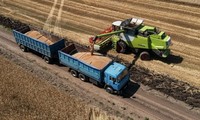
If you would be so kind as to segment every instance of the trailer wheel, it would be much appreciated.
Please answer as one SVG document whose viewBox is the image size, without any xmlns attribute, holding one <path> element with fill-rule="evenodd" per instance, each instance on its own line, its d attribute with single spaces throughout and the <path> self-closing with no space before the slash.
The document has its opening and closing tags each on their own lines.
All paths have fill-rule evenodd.
<svg viewBox="0 0 200 120">
<path fill-rule="evenodd" d="M 111 87 L 107 86 L 106 88 L 106 92 L 110 93 L 111 94 L 115 93 L 114 92 L 114 91 Z"/>
<path fill-rule="evenodd" d="M 121 40 L 117 42 L 117 46 L 116 51 L 119 53 L 125 53 L 127 48 L 127 46 L 125 42 Z"/>
<path fill-rule="evenodd" d="M 19 46 L 22 52 L 27 52 L 28 51 L 27 47 L 23 46 L 25 45 L 20 44 Z"/>
<path fill-rule="evenodd" d="M 88 81 L 87 75 L 86 77 L 85 75 L 80 73 L 78 76 L 80 80 L 84 82 Z"/>
<path fill-rule="evenodd" d="M 150 54 L 147 52 L 145 51 L 140 54 L 140 59 L 143 60 L 150 60 Z"/>
<path fill-rule="evenodd" d="M 70 71 L 70 72 L 73 77 L 77 77 L 78 75 L 77 71 L 73 70 L 72 68 Z"/>
<path fill-rule="evenodd" d="M 44 56 L 44 61 L 49 64 L 51 64 L 51 58 L 50 58 L 46 56 Z"/>
</svg>

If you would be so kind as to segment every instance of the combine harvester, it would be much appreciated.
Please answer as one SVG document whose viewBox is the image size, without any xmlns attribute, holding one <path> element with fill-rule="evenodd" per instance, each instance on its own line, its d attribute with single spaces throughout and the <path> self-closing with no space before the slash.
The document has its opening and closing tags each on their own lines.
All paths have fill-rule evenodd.
<svg viewBox="0 0 200 120">
<path fill-rule="evenodd" d="M 143 60 L 149 60 L 150 58 L 150 52 L 152 52 L 159 56 L 163 58 L 165 58 L 170 54 L 170 50 L 169 47 L 171 44 L 171 38 L 163 32 L 161 32 L 155 27 L 147 26 L 143 24 L 143 20 L 141 19 L 140 19 L 133 18 L 122 21 L 117 21 L 112 23 L 112 26 L 100 33 L 100 34 L 90 38 L 89 41 L 91 44 L 92 49 L 91 50 L 93 53 L 93 50 L 100 50 L 100 51 L 107 47 L 111 47 L 112 46 L 116 51 L 120 53 L 124 53 L 129 49 L 130 49 L 136 54 L 140 54 L 140 58 Z"/>
<path fill-rule="evenodd" d="M 98 53 L 91 55 L 90 51 L 86 52 L 79 52 L 76 48 L 74 44 L 68 45 L 70 46 L 65 46 L 65 41 L 64 39 L 60 39 L 57 37 L 49 34 L 43 31 L 39 31 L 35 29 L 32 29 L 28 27 L 27 27 L 16 30 L 12 30 L 16 41 L 19 46 L 23 52 L 25 52 L 31 49 L 31 50 L 41 54 L 46 62 L 49 63 L 53 62 L 53 60 L 57 59 L 62 64 L 68 67 L 70 72 L 72 76 L 77 77 L 82 81 L 89 81 L 98 86 L 104 86 L 107 92 L 111 93 L 112 94 L 122 94 L 124 88 L 126 87 L 130 80 L 129 79 L 129 74 L 127 68 L 123 65 L 119 63 L 115 62 L 111 59 Z"/>
</svg>

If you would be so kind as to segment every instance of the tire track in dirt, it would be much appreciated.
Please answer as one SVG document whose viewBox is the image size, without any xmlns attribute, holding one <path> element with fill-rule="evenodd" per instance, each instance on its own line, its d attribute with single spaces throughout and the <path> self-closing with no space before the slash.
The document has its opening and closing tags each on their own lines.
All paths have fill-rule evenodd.
<svg viewBox="0 0 200 120">
<path fill-rule="evenodd" d="M 64 16 L 62 16 L 62 23 L 66 22 L 65 23 L 65 25 L 60 27 L 70 26 L 71 24 L 71 26 L 75 24 L 79 25 L 76 29 L 80 29 L 80 26 L 81 26 L 83 30 L 84 28 L 89 31 L 86 32 L 85 30 L 85 34 L 86 33 L 94 34 L 98 32 L 96 32 L 94 33 L 93 31 L 98 31 L 102 30 L 98 27 L 93 26 L 98 23 L 100 24 L 97 26 L 102 26 L 104 22 L 103 21 L 99 21 L 94 19 L 88 18 L 87 19 L 82 17 L 83 16 L 76 15 L 63 11 Z M 46 12 L 43 11 L 42 7 L 37 10 L 32 9 L 32 11 L 29 5 L 38 5 L 34 3 L 29 3 L 25 2 L 27 3 L 23 3 L 26 4 L 25 7 L 22 8 L 27 11 L 25 12 L 28 13 L 33 13 L 33 12 L 38 14 L 42 14 L 43 18 L 44 17 L 47 15 Z M 21 5 L 19 1 L 19 3 L 15 2 L 16 5 L 17 3 L 19 8 Z M 90 21 L 90 24 L 86 24 L 85 25 L 86 21 Z M 53 19 L 56 19 L 56 17 L 53 17 Z M 91 33 L 89 32 L 91 31 L 93 32 Z M 40 17 L 39 19 L 41 19 Z"/>
<path fill-rule="evenodd" d="M 54 33 L 61 35 L 62 35 L 62 31 L 60 25 L 62 12 L 63 10 L 64 1 L 66 0 L 61 0 L 60 8 L 59 9 L 58 14 L 56 18 L 54 30 L 53 29 Z"/>
<path fill-rule="evenodd" d="M 57 4 L 58 0 L 54 0 L 53 5 L 51 9 L 49 15 L 48 13 L 47 21 L 46 19 L 45 23 L 43 27 L 43 30 L 46 30 L 52 32 L 52 26 L 53 28 L 52 23 L 52 19 L 55 9 L 55 8 Z"/>
<path fill-rule="evenodd" d="M 38 16 L 34 17 L 31 15 L 33 15 L 33 12 L 39 14 L 37 15 L 44 14 L 41 16 L 45 17 L 43 16 L 47 16 L 48 11 L 47 13 L 43 12 L 45 10 L 37 8 L 40 10 L 36 11 L 34 9 L 30 11 L 30 7 L 28 5 L 33 5 L 32 3 L 28 3 L 26 2 L 27 5 L 26 6 L 21 6 L 22 2 L 20 1 L 18 1 L 19 3 L 15 2 L 15 7 L 16 6 L 20 7 L 18 8 L 23 7 L 22 9 L 26 10 L 27 15 L 29 13 L 31 14 L 28 16 L 32 16 L 33 18 L 43 19 L 45 19 Z M 63 27 L 73 31 L 77 31 L 75 32 L 79 31 L 86 34 L 92 34 L 87 31 L 83 30 L 81 30 L 79 25 L 78 27 L 76 22 L 75 24 L 73 23 L 77 21 L 75 21 L 72 23 L 67 22 L 67 24 L 62 23 L 64 22 L 61 23 L 65 25 L 62 25 Z M 24 20 L 19 17 L 23 15 L 24 14 L 20 15 L 20 14 L 17 16 L 13 18 L 18 18 L 16 19 L 21 20 L 23 21 Z M 31 21 L 27 22 L 28 20 L 26 20 L 26 23 L 30 23 L 35 25 L 34 22 L 35 21 L 30 20 Z M 46 19 L 43 21 L 41 21 L 43 24 Z M 41 24 L 40 24 L 36 26 L 41 26 Z M 87 28 L 88 31 L 90 28 Z M 52 18 L 55 19 L 55 17 Z M 23 4 L 25 4 L 24 2 Z M 13 7 L 12 5 L 11 7 Z M 13 17 L 12 15 L 11 17 Z M 16 4 L 17 3 L 17 6 Z M 84 26 L 83 27 L 84 29 Z"/>
<path fill-rule="evenodd" d="M 87 21 L 87 24 L 92 26 L 90 27 L 95 27 L 97 26 L 99 28 L 103 28 L 101 29 L 106 28 L 101 26 L 104 25 L 105 21 L 103 21 L 91 18 L 92 17 L 86 17 L 82 15 L 76 14 L 70 12 L 69 13 L 67 9 L 66 12 L 64 9 L 62 12 L 62 15 L 63 13 L 62 18 L 63 18 L 71 20 L 78 21 L 83 24 L 85 24 Z M 49 11 L 46 9 L 49 9 L 48 5 L 52 4 L 48 2 L 49 3 L 45 2 L 45 4 L 40 3 L 39 4 L 37 0 L 36 2 L 34 1 L 29 0 L 29 2 L 25 1 L 27 2 L 23 4 L 25 4 L 25 7 L 27 7 L 26 11 L 34 12 L 34 11 L 38 14 L 43 14 L 44 17 L 47 13 L 45 12 Z M 36 10 L 34 10 L 34 9 L 30 11 L 28 8 L 30 8 L 32 5 L 37 6 L 41 6 Z M 71 3 L 67 3 L 65 4 L 69 4 Z M 88 23 L 88 21 L 89 21 L 91 22 Z M 19 4 L 20 6 L 20 1 Z M 19 5 L 18 7 L 20 7 Z M 100 24 L 97 24 L 98 23 Z"/>
<path fill-rule="evenodd" d="M 87 30 L 88 29 L 92 28 L 91 29 L 90 31 L 94 29 L 94 28 L 97 29 L 98 29 L 98 31 L 102 30 L 98 28 L 105 22 L 94 19 L 83 17 L 80 15 L 73 14 L 66 11 L 62 11 L 62 14 L 65 14 L 63 15 L 62 16 L 62 22 L 67 22 L 68 24 L 72 24 L 71 23 L 72 22 L 73 22 L 72 25 L 73 23 L 77 23 L 77 25 L 82 24 L 80 25 L 87 26 L 88 26 Z M 38 8 L 38 10 L 34 12 L 37 12 L 38 14 L 42 13 L 39 11 L 43 11 L 42 8 Z M 38 5 L 33 2 L 31 3 L 26 3 L 26 7 L 27 6 L 31 4 Z M 100 23 L 98 27 L 93 26 L 98 23 Z M 86 24 L 87 21 L 90 21 L 90 24 Z M 45 16 L 45 12 L 41 12 L 44 13 L 44 17 Z M 26 9 L 27 11 L 29 10 L 27 9 Z M 53 18 L 56 19 L 56 17 Z M 71 22 L 70 22 L 68 21 L 71 21 Z"/>
<path fill-rule="evenodd" d="M 83 16 L 85 17 L 89 17 L 89 18 L 91 17 L 96 19 L 96 20 L 100 19 L 101 20 L 107 21 L 108 22 L 116 20 L 117 19 L 115 19 L 118 15 L 110 13 L 108 13 L 112 11 L 106 11 L 102 9 L 97 8 L 92 6 L 82 4 L 71 1 L 67 1 L 66 5 L 63 7 L 64 11 L 69 11 L 67 12 L 73 13 L 77 15 Z M 49 4 L 52 2 L 50 1 L 37 1 L 40 2 L 42 4 Z M 111 16 L 116 16 L 114 17 Z"/>
</svg>

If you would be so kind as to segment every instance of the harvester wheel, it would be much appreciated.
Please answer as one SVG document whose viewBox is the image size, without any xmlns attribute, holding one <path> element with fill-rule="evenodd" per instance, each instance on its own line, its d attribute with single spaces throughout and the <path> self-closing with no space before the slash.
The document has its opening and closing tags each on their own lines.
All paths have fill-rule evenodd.
<svg viewBox="0 0 200 120">
<path fill-rule="evenodd" d="M 46 56 L 44 56 L 44 61 L 49 64 L 51 64 L 51 58 L 50 58 Z"/>
<path fill-rule="evenodd" d="M 28 51 L 27 47 L 21 44 L 19 46 L 22 52 L 27 52 Z"/>
<path fill-rule="evenodd" d="M 116 51 L 119 53 L 125 53 L 127 48 L 127 46 L 125 42 L 121 40 L 117 42 L 117 47 Z"/>
<path fill-rule="evenodd" d="M 78 76 L 80 80 L 84 82 L 88 81 L 87 75 L 86 77 L 85 75 L 80 73 Z"/>
<path fill-rule="evenodd" d="M 114 92 L 114 91 L 111 87 L 107 86 L 106 88 L 106 92 L 110 93 L 111 94 L 115 93 Z"/>
<path fill-rule="evenodd" d="M 77 77 L 78 75 L 77 71 L 73 70 L 72 68 L 70 71 L 70 72 L 73 77 Z"/>
<path fill-rule="evenodd" d="M 150 54 L 147 52 L 145 51 L 140 54 L 140 59 L 143 60 L 150 60 Z"/>
</svg>

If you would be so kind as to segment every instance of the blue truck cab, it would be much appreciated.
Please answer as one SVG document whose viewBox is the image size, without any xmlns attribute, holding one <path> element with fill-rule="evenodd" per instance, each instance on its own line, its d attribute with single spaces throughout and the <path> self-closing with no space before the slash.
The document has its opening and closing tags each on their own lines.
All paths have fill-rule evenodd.
<svg viewBox="0 0 200 120">
<path fill-rule="evenodd" d="M 115 62 L 114 62 L 105 70 L 104 75 L 105 73 L 105 78 L 104 78 L 106 85 L 110 86 L 117 91 L 120 91 L 127 83 L 128 81 L 129 83 L 129 74 L 127 69 L 126 66 L 123 65 Z"/>
</svg>

